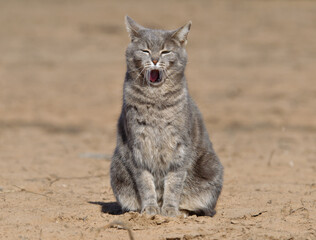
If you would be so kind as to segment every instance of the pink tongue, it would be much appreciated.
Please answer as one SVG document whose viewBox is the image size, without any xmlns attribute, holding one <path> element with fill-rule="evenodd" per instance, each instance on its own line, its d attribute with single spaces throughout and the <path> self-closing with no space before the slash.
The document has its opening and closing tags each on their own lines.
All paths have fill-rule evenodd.
<svg viewBox="0 0 316 240">
<path fill-rule="evenodd" d="M 150 81 L 153 82 L 157 81 L 159 77 L 159 71 L 157 70 L 152 70 L 150 73 Z"/>
</svg>

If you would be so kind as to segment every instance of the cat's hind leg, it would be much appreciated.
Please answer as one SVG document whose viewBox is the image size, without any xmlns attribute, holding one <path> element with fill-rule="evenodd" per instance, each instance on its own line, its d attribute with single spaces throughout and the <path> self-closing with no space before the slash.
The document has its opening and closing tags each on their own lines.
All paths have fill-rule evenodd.
<svg viewBox="0 0 316 240">
<path fill-rule="evenodd" d="M 214 216 L 216 212 L 215 208 L 217 201 L 222 189 L 223 173 L 223 168 L 216 155 L 211 152 L 202 155 L 196 160 L 195 165 L 192 169 L 192 171 L 189 171 L 184 185 L 182 195 L 181 194 L 179 209 L 182 210 L 186 210 L 190 215 L 195 214 L 199 216 Z"/>
<path fill-rule="evenodd" d="M 203 191 L 198 192 L 192 191 L 184 191 L 181 197 L 179 208 L 181 212 L 188 216 L 190 215 L 205 216 L 214 216 L 216 212 L 215 208 L 217 199 L 217 197 L 211 194 L 212 190 L 210 188 L 209 191 Z"/>
<path fill-rule="evenodd" d="M 112 159 L 110 172 L 111 178 L 111 183 L 112 189 L 117 201 L 121 206 L 123 211 L 131 211 L 140 212 L 141 210 L 140 198 L 139 194 L 137 190 L 136 184 L 132 175 L 128 168 L 124 165 L 124 161 L 121 160 L 119 154 L 115 153 Z"/>
</svg>

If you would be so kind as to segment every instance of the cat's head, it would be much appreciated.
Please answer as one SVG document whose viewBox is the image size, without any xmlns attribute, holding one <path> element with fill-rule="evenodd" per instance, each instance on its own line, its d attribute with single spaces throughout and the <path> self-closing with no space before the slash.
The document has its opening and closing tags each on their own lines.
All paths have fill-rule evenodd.
<svg viewBox="0 0 316 240">
<path fill-rule="evenodd" d="M 168 81 L 174 84 L 177 79 L 182 79 L 187 61 L 187 55 L 184 47 L 185 47 L 187 41 L 187 37 L 192 23 L 190 22 L 176 30 L 172 31 L 150 29 L 143 27 L 127 16 L 125 19 L 127 30 L 131 39 L 131 41 L 126 51 L 127 70 L 134 80 L 147 85 L 157 87 Z"/>
</svg>

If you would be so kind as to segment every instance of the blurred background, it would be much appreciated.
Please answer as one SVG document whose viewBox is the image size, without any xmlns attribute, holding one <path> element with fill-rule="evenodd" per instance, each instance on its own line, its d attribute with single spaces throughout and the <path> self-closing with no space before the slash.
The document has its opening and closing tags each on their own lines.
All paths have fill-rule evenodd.
<svg viewBox="0 0 316 240">
<path fill-rule="evenodd" d="M 116 122 L 120 112 L 122 97 L 122 88 L 125 72 L 125 49 L 129 41 L 124 24 L 124 16 L 128 15 L 145 27 L 175 29 L 192 20 L 193 24 L 188 39 L 187 51 L 189 59 L 186 71 L 190 93 L 200 108 L 215 147 L 225 167 L 225 186 L 222 199 L 218 208 L 234 209 L 232 202 L 242 199 L 256 207 L 260 198 L 265 203 L 271 199 L 278 199 L 294 187 L 297 195 L 288 197 L 294 201 L 300 198 L 307 190 L 296 188 L 299 183 L 314 189 L 316 171 L 316 1 L 298 1 L 210 1 L 202 0 L 138 1 L 68 0 L 64 1 L 34 0 L 0 1 L 0 170 L 0 192 L 18 191 L 15 186 L 22 186 L 38 193 L 51 192 L 57 200 L 69 195 L 78 197 L 78 206 L 88 191 L 90 196 L 108 201 L 114 201 L 109 184 L 108 168 L 110 161 L 101 161 L 98 157 L 109 159 L 116 144 Z M 77 179 L 70 191 L 58 184 L 72 185 L 70 180 L 66 183 L 59 181 L 52 185 L 50 181 L 72 178 Z M 13 201 L 5 207 L 12 210 L 14 205 L 25 200 L 23 196 L 11 195 Z M 252 195 L 254 189 L 277 189 L 270 195 Z M 8 224 L 15 221 L 14 215 L 3 212 Z M 95 178 L 79 180 L 81 176 L 100 176 L 101 179 Z M 31 220 L 31 225 L 39 219 L 21 221 L 22 226 Z M 22 209 L 33 209 L 28 205 L 22 205 Z M 241 189 L 248 193 L 240 196 Z M 314 204 L 310 195 L 309 203 Z M 37 204 L 42 204 L 39 197 Z"/>
<path fill-rule="evenodd" d="M 193 23 L 187 48 L 189 59 L 187 70 L 188 83 L 193 97 L 198 103 L 212 131 L 220 131 L 238 127 L 250 129 L 267 128 L 278 129 L 282 127 L 294 129 L 316 130 L 315 102 L 316 88 L 315 80 L 316 38 L 316 4 L 312 1 L 155 1 L 138 1 L 134 3 L 127 1 L 31 1 L 1 1 L 0 78 L 1 76 L 0 113 L 1 127 L 53 127 L 65 129 L 97 128 L 105 132 L 104 136 L 115 136 L 115 124 L 120 108 L 125 67 L 124 51 L 129 40 L 124 26 L 124 15 L 129 15 L 144 26 L 168 29 L 175 29 L 192 19 Z"/>
</svg>

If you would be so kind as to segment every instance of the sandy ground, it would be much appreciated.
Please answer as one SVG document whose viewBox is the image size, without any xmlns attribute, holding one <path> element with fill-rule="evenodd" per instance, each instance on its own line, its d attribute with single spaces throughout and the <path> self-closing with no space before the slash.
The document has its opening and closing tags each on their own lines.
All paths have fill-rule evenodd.
<svg viewBox="0 0 316 240">
<path fill-rule="evenodd" d="M 131 1 L 14 1 L 0 1 L 0 239 L 128 239 L 127 231 L 111 222 L 116 221 L 124 222 L 132 231 L 136 239 L 316 239 L 316 31 L 316 1 L 137 1 L 137 5 Z M 116 123 L 120 110 L 125 69 L 124 51 L 129 40 L 126 33 L 123 18 L 127 14 L 146 26 L 173 29 L 192 19 L 193 23 L 187 48 L 189 57 L 187 75 L 190 91 L 202 112 L 216 150 L 225 168 L 225 181 L 215 217 L 166 218 L 159 216 L 149 217 L 134 213 L 121 213 L 110 188 L 109 177 L 110 158 L 115 146 Z"/>
</svg>

